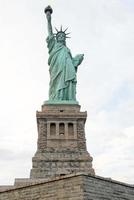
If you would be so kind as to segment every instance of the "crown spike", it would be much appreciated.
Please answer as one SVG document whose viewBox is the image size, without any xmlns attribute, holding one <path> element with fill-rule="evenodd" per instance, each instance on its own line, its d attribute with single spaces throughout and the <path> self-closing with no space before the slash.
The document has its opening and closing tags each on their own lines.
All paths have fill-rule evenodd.
<svg viewBox="0 0 134 200">
<path fill-rule="evenodd" d="M 68 29 L 68 26 L 63 32 L 65 33 Z"/>
<path fill-rule="evenodd" d="M 61 27 L 60 31 L 63 32 L 62 29 L 62 24 Z"/>
<path fill-rule="evenodd" d="M 71 33 L 66 33 L 64 34 L 69 35 Z"/>
<path fill-rule="evenodd" d="M 57 28 L 55 26 L 55 30 L 57 31 L 57 34 L 59 32 Z"/>
</svg>

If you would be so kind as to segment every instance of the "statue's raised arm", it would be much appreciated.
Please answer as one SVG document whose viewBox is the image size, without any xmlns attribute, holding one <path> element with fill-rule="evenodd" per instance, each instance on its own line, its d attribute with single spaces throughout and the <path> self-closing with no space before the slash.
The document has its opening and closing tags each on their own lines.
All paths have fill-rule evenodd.
<svg viewBox="0 0 134 200">
<path fill-rule="evenodd" d="M 51 21 L 51 15 L 53 12 L 52 8 L 49 6 L 47 6 L 44 11 L 45 12 L 48 24 L 48 34 L 49 36 L 53 35 L 53 31 Z"/>
</svg>

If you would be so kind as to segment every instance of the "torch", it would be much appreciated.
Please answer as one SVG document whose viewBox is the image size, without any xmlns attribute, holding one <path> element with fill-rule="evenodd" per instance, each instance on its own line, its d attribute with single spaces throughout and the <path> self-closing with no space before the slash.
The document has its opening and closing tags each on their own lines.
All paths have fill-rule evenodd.
<svg viewBox="0 0 134 200">
<path fill-rule="evenodd" d="M 46 15 L 49 14 L 51 15 L 53 12 L 53 11 L 50 5 L 46 7 L 44 11 Z"/>
</svg>

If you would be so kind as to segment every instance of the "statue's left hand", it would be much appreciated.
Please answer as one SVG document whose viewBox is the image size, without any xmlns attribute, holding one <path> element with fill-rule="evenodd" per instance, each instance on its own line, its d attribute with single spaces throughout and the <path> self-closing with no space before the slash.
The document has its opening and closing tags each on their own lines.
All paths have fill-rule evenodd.
<svg viewBox="0 0 134 200">
<path fill-rule="evenodd" d="M 80 54 L 78 55 L 79 57 L 80 65 L 81 63 L 82 62 L 84 58 L 84 54 Z"/>
<path fill-rule="evenodd" d="M 73 58 L 74 67 L 75 66 L 76 68 L 79 64 L 80 65 L 84 58 L 84 54 L 79 54 L 77 55 Z"/>
</svg>

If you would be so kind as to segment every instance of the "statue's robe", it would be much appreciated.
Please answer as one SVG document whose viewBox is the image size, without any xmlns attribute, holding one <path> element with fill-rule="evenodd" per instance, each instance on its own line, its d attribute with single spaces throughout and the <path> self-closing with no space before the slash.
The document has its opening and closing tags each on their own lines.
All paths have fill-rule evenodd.
<svg viewBox="0 0 134 200">
<path fill-rule="evenodd" d="M 46 41 L 47 41 L 49 52 L 49 56 L 48 63 L 50 67 L 49 69 L 50 75 L 49 94 L 49 100 L 57 100 L 55 101 L 62 100 L 76 100 L 76 71 L 75 60 L 72 56 L 70 51 L 66 46 L 62 44 L 57 42 L 54 36 L 54 35 L 50 36 L 49 36 Z"/>
</svg>

